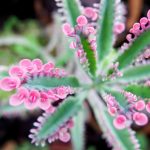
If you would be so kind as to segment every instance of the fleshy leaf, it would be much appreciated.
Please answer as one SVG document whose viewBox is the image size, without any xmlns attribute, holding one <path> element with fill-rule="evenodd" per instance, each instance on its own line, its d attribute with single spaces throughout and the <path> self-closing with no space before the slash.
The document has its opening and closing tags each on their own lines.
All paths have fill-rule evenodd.
<svg viewBox="0 0 150 150">
<path fill-rule="evenodd" d="M 68 86 L 75 87 L 79 87 L 80 85 L 78 81 L 75 77 L 68 77 L 58 78 L 42 77 L 35 77 L 32 79 L 28 80 L 28 82 L 23 86 L 33 89 L 49 89 L 61 86 Z"/>
<path fill-rule="evenodd" d="M 101 126 L 100 127 L 104 134 L 103 137 L 107 139 L 109 143 L 114 149 L 115 150 L 119 150 L 117 149 L 124 150 L 136 150 L 138 147 L 138 141 L 135 136 L 135 132 L 128 128 L 122 130 L 118 130 L 114 127 L 113 123 L 113 119 L 108 113 L 105 106 L 102 104 L 99 98 L 100 97 L 95 97 L 94 101 L 93 99 L 89 100 L 89 102 L 91 106 L 93 109 L 94 114 L 99 126 Z M 131 139 L 135 140 L 137 142 L 133 142 Z M 91 99 L 93 96 L 95 95 L 91 95 Z"/>
<path fill-rule="evenodd" d="M 107 56 L 112 49 L 113 41 L 113 28 L 114 18 L 115 0 L 103 0 L 101 1 L 100 12 L 100 16 L 98 25 L 99 29 L 98 33 L 97 34 L 97 46 L 99 61 L 101 62 L 105 57 L 106 56 Z"/>
<path fill-rule="evenodd" d="M 53 115 L 48 118 L 46 122 L 45 122 L 40 130 L 37 135 L 37 139 L 40 141 L 42 139 L 44 139 L 50 135 L 51 135 L 56 131 L 58 130 L 61 125 L 62 125 L 72 117 L 82 108 L 82 104 L 85 98 L 85 94 L 83 97 L 81 94 L 79 98 L 79 96 L 77 97 L 70 97 L 63 102 L 62 102 Z"/>
<path fill-rule="evenodd" d="M 74 126 L 71 130 L 72 142 L 74 149 L 75 150 L 83 150 L 84 148 L 84 127 L 85 119 L 85 115 L 83 111 L 84 110 L 80 111 L 78 115 L 74 117 Z"/>
<path fill-rule="evenodd" d="M 83 48 L 84 52 L 86 53 L 86 57 L 88 61 L 89 67 L 88 65 L 89 71 L 93 76 L 94 76 L 96 72 L 96 57 L 94 52 L 90 46 L 89 42 L 85 39 L 86 38 L 81 37 L 81 41 Z"/>
<path fill-rule="evenodd" d="M 150 98 L 150 87 L 142 85 L 138 85 L 134 84 L 136 85 L 130 85 L 124 88 L 126 92 L 127 91 L 130 92 L 136 95 L 141 97 L 142 98 Z"/>
<path fill-rule="evenodd" d="M 61 1 L 63 6 L 62 6 L 65 12 L 63 13 L 65 13 L 65 17 L 67 17 L 67 21 L 73 25 L 74 27 L 76 24 L 76 18 L 82 13 L 80 11 L 81 7 L 80 2 L 77 1 L 79 0 L 59 0 Z"/>
<path fill-rule="evenodd" d="M 119 78 L 118 78 L 115 80 L 121 82 L 125 83 L 129 82 L 138 81 L 144 80 L 150 77 L 150 64 L 146 64 L 146 65 L 133 66 L 133 67 L 128 68 L 123 71 L 123 76 Z"/>
<path fill-rule="evenodd" d="M 134 60 L 139 54 L 145 48 L 150 45 L 150 29 L 144 32 L 138 37 L 135 40 L 127 50 L 125 50 L 125 52 L 118 57 L 117 62 L 119 62 L 119 69 L 122 69 L 126 67 L 131 64 Z"/>
</svg>

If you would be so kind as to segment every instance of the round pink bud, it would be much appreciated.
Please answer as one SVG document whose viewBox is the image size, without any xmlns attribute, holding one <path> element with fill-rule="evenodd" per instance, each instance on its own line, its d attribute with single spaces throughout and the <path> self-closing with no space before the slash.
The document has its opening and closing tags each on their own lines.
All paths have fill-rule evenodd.
<svg viewBox="0 0 150 150">
<path fill-rule="evenodd" d="M 65 35 L 69 35 L 73 33 L 73 29 L 69 23 L 65 23 L 64 25 L 63 23 L 62 29 Z"/>
<path fill-rule="evenodd" d="M 144 17 L 140 19 L 140 24 L 145 25 L 148 23 L 148 19 L 145 17 Z"/>
<path fill-rule="evenodd" d="M 15 106 L 17 106 L 21 104 L 28 98 L 29 94 L 28 90 L 24 88 L 19 88 L 17 93 L 11 96 L 9 101 L 10 105 Z"/>
<path fill-rule="evenodd" d="M 133 119 L 137 125 L 142 126 L 147 124 L 148 122 L 148 117 L 143 113 L 135 112 L 133 115 Z"/>
<path fill-rule="evenodd" d="M 115 107 L 108 107 L 108 111 L 111 116 L 115 116 L 117 112 L 117 108 Z"/>
<path fill-rule="evenodd" d="M 59 138 L 62 142 L 66 142 L 65 143 L 69 141 L 70 139 L 71 138 L 69 133 L 65 132 L 66 133 L 61 133 L 59 134 Z"/>
<path fill-rule="evenodd" d="M 10 68 L 12 69 L 9 70 L 9 75 L 13 77 L 17 77 L 21 78 L 24 77 L 24 76 L 26 72 L 26 71 L 21 68 L 18 66 L 14 66 Z"/>
<path fill-rule="evenodd" d="M 148 10 L 147 15 L 148 19 L 150 19 L 150 10 Z"/>
<path fill-rule="evenodd" d="M 146 109 L 148 113 L 149 112 L 150 114 L 150 103 L 149 101 L 146 105 Z"/>
<path fill-rule="evenodd" d="M 81 15 L 76 19 L 78 20 L 76 20 L 78 25 L 82 27 L 83 26 L 87 25 L 88 22 L 86 17 L 82 15 Z"/>
<path fill-rule="evenodd" d="M 19 87 L 20 86 L 20 82 L 22 82 L 16 77 L 7 77 L 3 78 L 0 82 L 0 88 L 5 91 L 10 91 L 15 89 Z"/>
<path fill-rule="evenodd" d="M 123 115 L 119 115 L 114 119 L 113 124 L 115 128 L 120 130 L 125 128 L 126 126 L 126 122 L 127 120 L 125 116 Z"/>
<path fill-rule="evenodd" d="M 37 71 L 41 71 L 43 64 L 43 62 L 39 59 L 34 59 L 32 62 L 32 64 L 36 70 Z"/>
<path fill-rule="evenodd" d="M 47 73 L 48 72 L 52 69 L 54 68 L 54 64 L 50 62 L 46 63 L 48 64 L 44 64 L 43 69 L 43 71 Z"/>
<path fill-rule="evenodd" d="M 43 92 L 40 93 L 40 98 L 38 104 L 39 107 L 44 110 L 47 110 L 50 106 L 49 98 L 47 93 Z"/>
<path fill-rule="evenodd" d="M 27 59 L 24 59 L 20 61 L 19 65 L 25 69 L 30 72 L 31 71 L 33 70 L 33 66 L 31 60 Z"/>
<path fill-rule="evenodd" d="M 72 41 L 73 42 L 71 42 L 69 47 L 72 49 L 75 49 L 76 47 L 76 43 Z"/>
<path fill-rule="evenodd" d="M 27 98 L 24 102 L 26 108 L 29 109 L 33 109 L 37 107 L 38 105 L 38 101 L 40 97 L 40 93 L 36 90 L 32 90 L 29 94 L 28 100 Z"/>
<path fill-rule="evenodd" d="M 135 107 L 136 110 L 141 111 L 145 109 L 145 102 L 142 100 L 140 100 L 136 102 L 134 107 Z"/>
<path fill-rule="evenodd" d="M 96 9 L 94 9 L 90 7 L 86 7 L 84 10 L 84 15 L 87 17 L 93 19 L 91 20 L 96 20 L 98 16 L 95 10 Z"/>
<path fill-rule="evenodd" d="M 116 25 L 115 23 L 114 32 L 118 34 L 122 33 L 125 29 L 125 27 L 124 23 L 117 23 Z"/>
<path fill-rule="evenodd" d="M 57 93 L 56 96 L 61 99 L 62 99 L 66 98 L 67 94 L 66 89 L 65 87 L 59 87 L 56 89 Z"/>
</svg>

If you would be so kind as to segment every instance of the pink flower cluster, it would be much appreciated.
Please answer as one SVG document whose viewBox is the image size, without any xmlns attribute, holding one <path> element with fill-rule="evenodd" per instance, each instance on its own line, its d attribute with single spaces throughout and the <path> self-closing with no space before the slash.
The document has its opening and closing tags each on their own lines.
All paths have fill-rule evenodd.
<svg viewBox="0 0 150 150">
<path fill-rule="evenodd" d="M 33 109 L 37 107 L 38 107 L 44 110 L 50 110 L 53 112 L 55 108 L 53 105 L 54 102 L 64 99 L 70 94 L 73 94 L 73 90 L 71 87 L 67 87 L 63 86 L 45 90 L 41 89 L 31 89 L 24 86 L 29 80 L 33 80 L 35 78 L 42 77 L 57 78 L 61 78 L 66 76 L 67 75 L 65 71 L 58 68 L 55 68 L 53 63 L 49 62 L 45 64 L 39 59 L 35 59 L 32 61 L 28 59 L 24 59 L 20 61 L 19 65 L 13 66 L 10 68 L 9 73 L 10 76 L 4 78 L 0 80 L 0 89 L 6 91 L 17 90 L 17 92 L 10 97 L 10 105 L 17 106 L 23 103 L 27 109 Z"/>
<path fill-rule="evenodd" d="M 139 23 L 135 23 L 132 28 L 131 28 L 129 32 L 130 32 L 126 37 L 126 38 L 128 42 L 129 43 L 124 43 L 124 44 L 121 49 L 121 50 L 125 51 L 123 50 L 127 49 L 130 44 L 143 32 L 144 32 L 150 28 L 150 9 L 147 14 L 147 17 L 144 17 L 140 19 Z"/>
<path fill-rule="evenodd" d="M 33 139 L 32 140 L 32 143 L 35 143 L 37 145 L 42 144 L 40 145 L 44 146 L 47 139 L 49 143 L 51 143 L 58 139 L 63 142 L 67 142 L 69 141 L 71 137 L 69 132 L 67 131 L 72 128 L 74 124 L 73 120 L 71 119 L 67 121 L 61 126 L 51 135 L 50 135 L 47 137 L 43 139 L 38 139 L 38 136 L 37 135 L 42 127 L 44 123 L 50 116 L 50 113 L 44 113 L 42 117 L 41 115 L 37 120 L 38 121 L 34 123 L 35 128 L 30 130 L 31 134 L 30 133 L 29 138 Z"/>
<path fill-rule="evenodd" d="M 112 95 L 106 95 L 106 100 L 109 114 L 115 118 L 113 122 L 114 126 L 118 129 L 123 129 L 129 126 L 132 121 L 134 121 L 137 125 L 142 126 L 147 124 L 148 122 L 148 118 L 146 114 L 142 112 L 145 110 L 149 113 L 150 113 L 150 102 L 146 103 L 145 102 L 145 101 L 139 98 L 135 95 L 129 92 L 123 91 L 122 94 L 123 94 L 125 98 L 127 103 L 125 107 L 121 107 L 121 106 L 117 101 Z"/>
<path fill-rule="evenodd" d="M 80 63 L 86 66 L 87 64 L 88 66 L 88 60 L 86 58 L 86 53 L 83 46 L 81 37 L 82 38 L 88 42 L 90 46 L 92 51 L 95 53 L 95 58 L 96 56 L 96 39 L 95 35 L 96 31 L 94 27 L 90 21 L 93 20 L 97 19 L 97 14 L 94 8 L 88 7 L 84 9 L 84 15 L 80 15 L 76 20 L 77 24 L 73 29 L 69 23 L 65 23 L 62 28 L 65 35 L 66 35 L 73 38 L 75 40 L 70 44 L 70 48 L 78 50 L 76 52 L 76 53 L 80 60 Z"/>
</svg>

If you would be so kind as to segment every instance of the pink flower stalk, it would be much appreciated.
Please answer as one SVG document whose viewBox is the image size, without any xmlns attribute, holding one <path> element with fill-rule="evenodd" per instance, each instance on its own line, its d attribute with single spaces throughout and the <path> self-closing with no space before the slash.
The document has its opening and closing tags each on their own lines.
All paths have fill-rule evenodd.
<svg viewBox="0 0 150 150">
<path fill-rule="evenodd" d="M 56 130 L 52 135 L 48 136 L 45 138 L 40 140 L 37 138 L 37 134 L 41 129 L 44 123 L 48 118 L 50 114 L 49 113 L 45 113 L 45 114 L 42 115 L 44 116 L 40 116 L 37 120 L 38 121 L 34 123 L 35 128 L 30 130 L 30 133 L 29 138 L 33 139 L 32 140 L 32 143 L 35 143 L 37 145 L 41 144 L 41 145 L 46 142 L 46 140 L 50 143 L 54 142 L 54 141 L 59 139 L 60 141 L 64 142 L 68 142 L 70 139 L 71 138 L 69 133 L 68 130 L 72 128 L 74 124 L 72 119 L 71 119 L 67 121 L 59 127 Z"/>
<path fill-rule="evenodd" d="M 45 64 L 39 59 L 35 59 L 32 61 L 28 59 L 24 59 L 22 60 L 21 60 L 18 66 L 14 66 L 10 68 L 9 73 L 10 77 L 6 77 L 1 80 L 0 83 L 0 88 L 5 91 L 17 90 L 17 93 L 11 96 L 10 99 L 10 104 L 13 106 L 17 106 L 22 104 L 23 102 L 27 109 L 34 109 L 38 107 L 44 110 L 51 110 L 51 112 L 53 112 L 55 107 L 53 106 L 53 102 L 65 99 L 67 96 L 74 93 L 74 90 L 70 87 L 60 86 L 62 87 L 55 87 L 48 90 L 40 89 L 38 89 L 34 90 L 26 87 L 25 84 L 26 84 L 31 80 L 35 78 L 42 77 L 57 78 L 61 78 L 66 76 L 67 75 L 65 71 L 61 69 L 55 67 L 53 63 L 49 62 Z"/>
</svg>

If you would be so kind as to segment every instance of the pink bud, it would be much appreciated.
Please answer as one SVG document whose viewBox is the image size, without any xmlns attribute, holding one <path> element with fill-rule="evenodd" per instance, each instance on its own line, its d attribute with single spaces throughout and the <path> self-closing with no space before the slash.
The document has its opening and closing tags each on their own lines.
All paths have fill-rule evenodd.
<svg viewBox="0 0 150 150">
<path fill-rule="evenodd" d="M 37 107 L 38 106 L 38 102 L 40 95 L 40 93 L 36 90 L 32 90 L 29 94 L 28 100 L 27 98 L 24 102 L 26 108 L 29 109 L 33 109 Z"/>
<path fill-rule="evenodd" d="M 149 9 L 147 15 L 148 19 L 150 19 L 150 11 Z"/>
<path fill-rule="evenodd" d="M 58 87 L 56 91 L 57 91 L 57 92 L 56 96 L 61 99 L 65 99 L 67 95 L 66 90 L 64 87 Z"/>
<path fill-rule="evenodd" d="M 117 112 L 117 108 L 113 107 L 108 107 L 108 111 L 111 116 L 115 116 Z"/>
<path fill-rule="evenodd" d="M 18 78 L 14 77 L 7 77 L 3 78 L 0 82 L 0 88 L 5 91 L 10 91 L 19 87 L 20 85 L 20 80 Z"/>
<path fill-rule="evenodd" d="M 10 97 L 10 102 L 9 100 L 10 105 L 15 106 L 17 106 L 21 104 L 28 98 L 29 94 L 28 90 L 24 88 L 19 88 L 17 93 L 13 95 Z"/>
<path fill-rule="evenodd" d="M 113 123 L 115 127 L 115 128 L 120 130 L 125 128 L 126 127 L 126 123 L 127 119 L 126 118 L 124 115 L 119 115 L 114 119 Z"/>
<path fill-rule="evenodd" d="M 95 10 L 96 9 L 94 9 L 90 7 L 86 7 L 84 10 L 84 14 L 87 18 L 91 18 L 92 20 L 96 20 L 98 16 Z"/>
<path fill-rule="evenodd" d="M 27 59 L 24 59 L 20 61 L 19 65 L 25 69 L 30 72 L 34 69 L 33 68 L 31 60 Z"/>
<path fill-rule="evenodd" d="M 43 63 L 40 59 L 35 59 L 32 61 L 32 65 L 35 67 L 36 71 L 39 71 L 37 72 L 41 71 Z"/>
<path fill-rule="evenodd" d="M 95 29 L 93 29 L 95 28 L 90 26 L 86 28 L 87 32 L 87 33 L 94 34 L 96 33 Z"/>
<path fill-rule="evenodd" d="M 72 29 L 69 23 L 65 23 L 64 25 L 63 23 L 62 29 L 65 35 L 71 35 L 69 34 L 73 33 L 73 27 Z"/>
<path fill-rule="evenodd" d="M 13 66 L 9 71 L 9 75 L 13 77 L 19 77 L 20 78 L 24 77 L 24 76 L 26 72 L 26 71 L 21 68 L 18 66 Z"/>
<path fill-rule="evenodd" d="M 148 113 L 149 112 L 150 114 L 150 103 L 149 101 L 146 105 L 146 109 Z"/>
<path fill-rule="evenodd" d="M 145 109 L 145 102 L 142 100 L 140 100 L 134 104 L 136 105 L 134 106 L 136 110 L 141 111 Z"/>
<path fill-rule="evenodd" d="M 41 92 L 40 95 L 39 103 L 38 104 L 41 109 L 46 110 L 50 107 L 50 103 L 48 98 L 48 94 L 44 93 L 46 92 Z"/>
<path fill-rule="evenodd" d="M 83 26 L 85 26 L 88 22 L 86 17 L 82 15 L 81 15 L 76 19 L 78 20 L 76 20 L 78 25 L 82 27 Z"/>
<path fill-rule="evenodd" d="M 50 105 L 48 109 L 47 108 L 46 112 L 52 114 L 55 112 L 56 108 L 54 106 Z"/>
<path fill-rule="evenodd" d="M 65 132 L 66 133 L 61 133 L 59 134 L 59 138 L 62 142 L 66 142 L 65 143 L 69 141 L 70 139 L 71 138 L 69 133 Z"/>
<path fill-rule="evenodd" d="M 122 33 L 125 29 L 125 27 L 124 23 L 118 23 L 116 24 L 115 24 L 114 28 L 114 32 L 118 34 Z"/>
<path fill-rule="evenodd" d="M 48 72 L 52 69 L 54 68 L 54 64 L 50 62 L 46 63 L 48 64 L 44 64 L 43 69 L 43 71 L 47 73 Z"/>
<path fill-rule="evenodd" d="M 148 117 L 143 113 L 135 112 L 133 115 L 133 119 L 137 125 L 142 126 L 147 124 L 148 122 Z"/>
<path fill-rule="evenodd" d="M 69 47 L 72 49 L 75 49 L 76 47 L 76 43 L 75 42 L 71 42 Z"/>
</svg>

